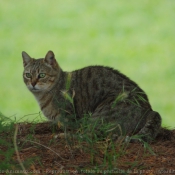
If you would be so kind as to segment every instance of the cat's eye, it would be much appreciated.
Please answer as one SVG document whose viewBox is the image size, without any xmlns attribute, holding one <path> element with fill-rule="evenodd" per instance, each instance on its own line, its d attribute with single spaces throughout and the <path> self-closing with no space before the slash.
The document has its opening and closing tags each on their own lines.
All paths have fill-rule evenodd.
<svg viewBox="0 0 175 175">
<path fill-rule="evenodd" d="M 46 74 L 44 73 L 40 73 L 38 77 L 40 78 L 44 78 Z"/>
<path fill-rule="evenodd" d="M 29 78 L 33 77 L 32 76 L 30 73 L 26 73 L 26 77 Z"/>
</svg>

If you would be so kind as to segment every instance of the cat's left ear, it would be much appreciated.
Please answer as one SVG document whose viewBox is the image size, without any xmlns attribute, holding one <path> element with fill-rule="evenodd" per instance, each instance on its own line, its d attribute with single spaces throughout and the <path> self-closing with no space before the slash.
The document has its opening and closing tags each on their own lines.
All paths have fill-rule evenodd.
<svg viewBox="0 0 175 175">
<path fill-rule="evenodd" d="M 23 62 L 24 68 L 32 59 L 27 53 L 23 51 L 22 54 L 23 60 Z"/>
<path fill-rule="evenodd" d="M 56 60 L 55 57 L 54 53 L 52 51 L 48 51 L 46 55 L 44 60 L 45 62 L 53 67 L 57 67 L 58 65 Z"/>
</svg>

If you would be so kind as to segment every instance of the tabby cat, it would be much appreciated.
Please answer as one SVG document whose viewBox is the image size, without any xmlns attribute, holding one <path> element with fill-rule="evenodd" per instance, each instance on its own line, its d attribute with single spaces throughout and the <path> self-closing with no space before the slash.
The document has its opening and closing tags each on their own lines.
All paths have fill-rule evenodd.
<svg viewBox="0 0 175 175">
<path fill-rule="evenodd" d="M 81 119 L 85 116 L 89 116 L 89 124 L 98 123 L 97 128 L 103 127 L 102 123 L 110 123 L 114 126 L 111 130 L 118 136 L 123 135 L 127 135 L 129 136 L 137 134 L 145 141 L 150 141 L 154 139 L 158 133 L 161 127 L 161 118 L 158 112 L 153 111 L 146 94 L 137 84 L 118 71 L 108 67 L 98 66 L 91 66 L 70 72 L 64 72 L 61 68 L 56 60 L 53 52 L 49 51 L 44 58 L 35 59 L 30 57 L 24 50 L 22 53 L 24 69 L 23 76 L 24 81 L 27 87 L 33 94 L 38 102 L 42 112 L 49 119 L 53 121 L 58 121 L 64 125 Z"/>
</svg>

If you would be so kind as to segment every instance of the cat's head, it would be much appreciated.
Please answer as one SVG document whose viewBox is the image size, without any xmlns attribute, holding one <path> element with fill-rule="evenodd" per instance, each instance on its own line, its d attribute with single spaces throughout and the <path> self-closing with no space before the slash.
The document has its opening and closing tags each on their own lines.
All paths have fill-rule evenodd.
<svg viewBox="0 0 175 175">
<path fill-rule="evenodd" d="M 45 57 L 46 58 L 35 59 L 30 57 L 27 53 L 23 51 L 22 54 L 24 70 L 23 73 L 23 78 L 25 83 L 29 90 L 33 92 L 48 91 L 53 87 L 55 83 L 58 79 L 61 69 L 58 64 L 52 51 L 48 51 L 48 52 Z"/>
</svg>

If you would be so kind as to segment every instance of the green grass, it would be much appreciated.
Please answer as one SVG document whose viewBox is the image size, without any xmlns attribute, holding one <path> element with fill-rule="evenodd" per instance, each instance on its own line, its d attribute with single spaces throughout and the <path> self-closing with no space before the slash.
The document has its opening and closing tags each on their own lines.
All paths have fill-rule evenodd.
<svg viewBox="0 0 175 175">
<path fill-rule="evenodd" d="M 87 171 L 87 170 L 97 172 L 115 171 L 120 170 L 118 166 L 118 159 L 124 155 L 128 154 L 127 150 L 129 146 L 129 142 L 124 142 L 124 140 L 120 140 L 116 142 L 115 140 L 111 139 L 111 135 L 107 134 L 105 138 L 102 136 L 97 136 L 97 133 L 95 129 L 91 129 L 88 133 L 86 129 L 90 129 L 88 123 L 86 123 L 87 118 L 84 116 L 82 124 L 78 131 L 69 130 L 69 133 L 64 132 L 65 136 L 62 140 L 58 135 L 63 133 L 55 133 L 57 126 L 50 123 L 50 127 L 51 131 L 45 135 L 48 139 L 43 139 L 42 127 L 34 123 L 28 123 L 16 125 L 16 121 L 11 120 L 11 119 L 4 116 L 0 113 L 0 155 L 0 171 L 10 175 L 13 172 L 20 174 L 19 172 L 31 171 L 31 166 L 36 167 L 35 171 L 41 172 L 41 171 L 45 172 L 45 168 L 49 166 L 50 168 L 50 164 L 43 165 L 44 160 L 42 162 L 43 155 L 40 153 L 25 152 L 26 149 L 34 148 L 39 149 L 43 148 L 52 152 L 48 154 L 51 159 L 54 153 L 57 158 L 57 155 L 60 159 L 58 164 L 61 165 L 66 162 L 63 167 L 65 169 L 71 166 L 80 172 Z M 149 144 L 145 142 L 143 142 L 144 149 L 143 156 L 154 154 Z M 81 166 L 77 166 L 77 162 L 73 159 L 79 155 L 86 155 L 90 157 L 85 157 L 85 162 Z M 130 164 L 130 171 L 138 167 L 140 171 L 141 167 L 138 163 L 137 159 L 133 160 L 135 161 L 123 163 L 127 165 Z M 72 159 L 68 159 L 59 154 L 65 148 L 65 144 L 69 149 L 69 155 Z M 108 127 L 109 124 L 105 123 L 101 129 L 102 132 L 106 132 L 105 127 Z M 55 145 L 58 149 L 54 152 L 53 145 Z M 57 145 L 61 140 L 62 148 Z M 94 128 L 96 123 L 91 123 Z M 49 135 L 54 135 L 57 137 L 50 137 Z M 42 167 L 38 167 L 38 161 L 40 166 Z M 23 131 L 22 135 L 20 131 Z M 139 155 L 139 152 L 135 154 Z M 48 129 L 48 125 L 46 128 Z M 32 145 L 28 144 L 31 143 Z"/>
<path fill-rule="evenodd" d="M 104 65 L 113 67 L 119 70 L 128 76 L 140 85 L 147 93 L 154 110 L 158 111 L 161 115 L 163 119 L 163 125 L 174 127 L 175 123 L 174 117 L 175 111 L 174 105 L 175 97 L 174 92 L 175 82 L 173 78 L 175 74 L 175 63 L 174 59 L 175 51 L 175 37 L 174 33 L 175 25 L 174 20 L 175 0 L 153 0 L 155 1 L 147 0 L 121 0 L 66 0 L 48 1 L 36 0 L 26 1 L 18 0 L 17 2 L 1 0 L 0 9 L 0 52 L 1 56 L 0 63 L 1 70 L 0 77 L 0 111 L 7 116 L 15 117 L 19 119 L 26 115 L 36 113 L 40 111 L 37 103 L 25 86 L 22 79 L 22 74 L 23 68 L 21 54 L 23 50 L 33 57 L 44 57 L 48 50 L 53 50 L 59 63 L 63 70 L 69 71 L 91 65 Z M 33 120 L 37 115 L 29 115 L 22 120 Z"/>
</svg>

